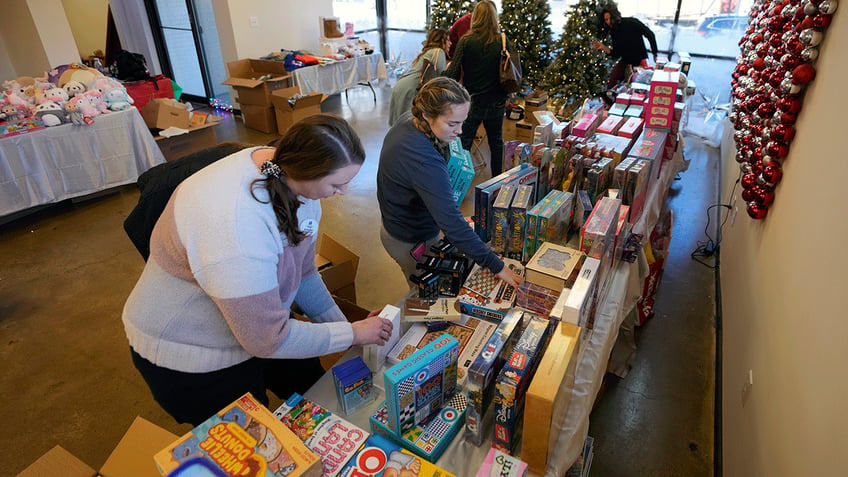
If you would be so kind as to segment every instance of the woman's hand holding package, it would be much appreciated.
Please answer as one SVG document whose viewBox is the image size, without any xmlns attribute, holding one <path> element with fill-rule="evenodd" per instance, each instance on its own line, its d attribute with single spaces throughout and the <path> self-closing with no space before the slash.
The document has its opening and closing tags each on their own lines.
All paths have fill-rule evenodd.
<svg viewBox="0 0 848 477">
<path fill-rule="evenodd" d="M 352 323 L 354 336 L 353 341 L 353 345 L 359 345 L 374 344 L 381 345 L 385 344 L 392 334 L 393 326 L 391 321 L 378 316 L 382 309 L 372 311 L 365 319 Z"/>
</svg>

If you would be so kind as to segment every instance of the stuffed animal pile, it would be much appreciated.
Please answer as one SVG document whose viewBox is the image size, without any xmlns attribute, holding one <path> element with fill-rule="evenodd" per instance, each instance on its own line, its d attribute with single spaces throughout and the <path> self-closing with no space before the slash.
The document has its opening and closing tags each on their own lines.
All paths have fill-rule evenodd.
<svg viewBox="0 0 848 477">
<path fill-rule="evenodd" d="M 99 115 L 127 109 L 133 104 L 133 100 L 119 81 L 113 78 L 105 76 L 95 69 L 74 63 L 53 70 L 40 78 L 23 77 L 3 83 L 0 95 L 0 122 L 10 122 L 32 117 L 40 118 L 44 125 L 49 127 L 69 123 L 77 125 L 93 125 L 93 118 Z"/>
</svg>

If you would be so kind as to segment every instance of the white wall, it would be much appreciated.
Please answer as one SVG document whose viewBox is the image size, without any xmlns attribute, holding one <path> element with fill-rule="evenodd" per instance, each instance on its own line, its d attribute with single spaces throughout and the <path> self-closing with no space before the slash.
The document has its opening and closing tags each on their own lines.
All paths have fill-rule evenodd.
<svg viewBox="0 0 848 477">
<path fill-rule="evenodd" d="M 106 44 L 107 19 L 109 0 L 62 0 L 66 16 L 72 30 L 79 56 L 86 58 L 98 49 L 105 52 Z"/>
<path fill-rule="evenodd" d="M 0 82 L 13 79 L 18 77 L 16 70 L 11 61 L 10 56 L 7 50 L 4 37 L 2 33 L 3 29 L 0 29 Z"/>
<path fill-rule="evenodd" d="M 61 0 L 26 0 L 31 16 L 50 66 L 53 67 L 80 61 L 80 56 L 77 50 L 73 35 L 62 4 Z M 34 72 L 33 75 L 39 76 L 42 72 Z"/>
<path fill-rule="evenodd" d="M 784 177 L 776 191 L 776 199 L 764 221 L 748 219 L 737 186 L 736 199 L 741 209 L 734 225 L 727 225 L 721 245 L 721 284 L 723 319 L 723 362 L 722 383 L 724 476 L 733 477 L 829 476 L 848 475 L 848 417 L 844 396 L 848 395 L 848 287 L 845 276 L 848 266 L 848 213 L 845 196 L 848 162 L 846 151 L 848 98 L 845 87 L 848 70 L 848 12 L 839 10 L 828 28 L 817 65 L 817 77 L 807 90 L 797 125 L 797 133 L 784 166 Z M 726 200 L 739 170 L 729 153 L 724 159 L 723 196 Z M 742 389 L 747 370 L 753 370 L 753 388 L 743 406 Z"/>
<path fill-rule="evenodd" d="M 4 6 L 3 13 L 0 17 L 0 33 L 3 37 L 9 62 L 16 73 L 14 77 L 2 78 L 6 80 L 21 76 L 39 76 L 51 68 L 47 55 L 41 42 L 28 5 L 21 1 L 14 1 Z"/>
</svg>

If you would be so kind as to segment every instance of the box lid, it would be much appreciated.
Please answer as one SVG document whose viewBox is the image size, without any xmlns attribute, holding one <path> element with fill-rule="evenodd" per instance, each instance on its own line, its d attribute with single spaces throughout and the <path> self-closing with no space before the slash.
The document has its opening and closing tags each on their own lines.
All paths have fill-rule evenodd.
<svg viewBox="0 0 848 477">
<path fill-rule="evenodd" d="M 41 477 L 47 475 L 56 475 L 58 469 L 61 469 L 61 475 L 68 477 L 95 477 L 96 471 L 69 452 L 60 446 L 57 445 L 50 450 L 17 475 L 17 477 Z"/>
<path fill-rule="evenodd" d="M 236 78 L 253 80 L 251 81 L 263 81 L 255 79 L 265 75 L 272 75 L 265 81 L 276 81 L 284 79 L 289 76 L 286 71 L 284 63 L 280 61 L 253 59 L 242 59 L 227 63 L 228 72 L 231 79 Z"/>
<path fill-rule="evenodd" d="M 306 95 L 300 95 L 300 91 L 299 87 L 290 87 L 276 90 L 271 93 L 270 99 L 272 104 L 277 108 L 286 111 L 292 111 L 296 109 L 317 105 L 323 101 L 324 97 L 321 93 L 313 93 Z"/>
<path fill-rule="evenodd" d="M 134 421 L 101 468 L 100 473 L 103 477 L 157 477 L 161 475 L 156 466 L 153 456 L 178 438 L 178 436 L 152 423 L 141 417 L 136 417 Z"/>
</svg>

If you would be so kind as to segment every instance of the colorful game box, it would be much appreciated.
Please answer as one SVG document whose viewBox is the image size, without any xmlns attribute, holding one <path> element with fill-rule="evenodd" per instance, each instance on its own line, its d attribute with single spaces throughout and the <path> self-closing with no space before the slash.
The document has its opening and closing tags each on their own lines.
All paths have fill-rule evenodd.
<svg viewBox="0 0 848 477">
<path fill-rule="evenodd" d="M 363 359 L 369 368 L 374 372 L 378 372 L 382 367 L 385 362 L 387 354 L 397 342 L 400 336 L 400 321 L 401 310 L 397 307 L 387 304 L 381 311 L 379 316 L 392 322 L 393 326 L 392 333 L 386 343 L 381 345 L 372 344 L 363 346 Z"/>
<path fill-rule="evenodd" d="M 537 238 L 539 215 L 563 192 L 558 190 L 552 190 L 527 212 L 524 248 L 524 258 L 532 257 L 536 250 L 538 245 Z"/>
<path fill-rule="evenodd" d="M 465 314 L 492 321 L 498 322 L 514 304 L 516 296 L 516 288 L 501 280 L 488 269 L 475 264 L 458 295 L 460 306 L 460 311 Z M 523 277 L 524 267 L 516 260 L 504 258 L 505 266 L 509 267 L 517 274 Z"/>
<path fill-rule="evenodd" d="M 578 276 L 567 297 L 562 315 L 562 321 L 588 329 L 592 329 L 594 320 L 594 301 L 596 296 L 598 271 L 600 267 L 600 260 L 593 258 L 586 258 Z"/>
<path fill-rule="evenodd" d="M 509 225 L 511 233 L 508 243 L 507 257 L 513 259 L 520 261 L 524 261 L 523 255 L 527 214 L 533 205 L 534 188 L 530 185 L 521 185 L 518 189 L 510 206 L 509 214 Z"/>
<path fill-rule="evenodd" d="M 364 445 L 340 472 L 340 477 L 386 477 L 390 476 L 441 477 L 458 477 L 432 463 L 409 452 L 391 440 L 381 435 L 373 434 L 367 440 Z M 387 469 L 392 472 L 386 473 Z"/>
<path fill-rule="evenodd" d="M 525 277 L 526 281 L 558 292 L 564 288 L 575 267 L 579 268 L 579 264 L 584 254 L 580 251 L 567 246 L 550 243 L 544 243 L 533 257 L 529 260 L 525 269 Z"/>
<path fill-rule="evenodd" d="M 461 205 L 468 190 L 473 180 L 475 173 L 472 158 L 470 152 L 462 148 L 461 143 L 457 138 L 449 144 L 450 154 L 450 158 L 447 165 L 453 195 L 457 206 Z"/>
<path fill-rule="evenodd" d="M 465 391 L 468 403 L 468 408 L 466 412 L 466 425 L 465 438 L 478 446 L 482 443 L 484 435 L 491 435 L 491 422 L 484 422 L 485 412 L 492 400 L 494 393 L 494 378 L 497 377 L 520 334 L 523 315 L 523 311 L 513 308 L 506 315 L 491 336 L 482 351 L 475 359 L 468 371 L 468 377 Z"/>
<path fill-rule="evenodd" d="M 493 178 L 475 186 L 474 223 L 475 231 L 484 242 L 489 242 L 492 228 L 492 205 L 500 189 L 506 185 L 536 185 L 538 176 L 538 169 L 530 164 L 523 163 L 518 166 Z"/>
<path fill-rule="evenodd" d="M 387 424 L 387 408 L 382 406 L 369 418 L 373 433 L 383 435 L 399 443 L 404 447 L 417 455 L 431 461 L 436 461 L 448 446 L 463 426 L 467 405 L 467 401 L 463 393 L 457 393 L 436 413 L 426 420 L 405 432 L 400 436 L 392 434 Z"/>
<path fill-rule="evenodd" d="M 520 420 L 523 411 L 526 391 L 532 379 L 539 360 L 544 352 L 549 334 L 549 321 L 528 312 L 525 316 L 525 326 L 510 356 L 496 379 L 494 401 L 494 422 L 493 447 L 511 454 L 515 449 L 515 445 L 518 439 L 518 434 L 521 429 Z"/>
<path fill-rule="evenodd" d="M 323 470 L 322 477 L 335 477 L 368 437 L 370 433 L 343 419 L 300 395 L 296 393 L 291 396 L 274 411 L 274 415 L 300 438 L 307 447 L 320 456 Z"/>
<path fill-rule="evenodd" d="M 251 395 L 247 393 L 155 455 L 154 460 L 161 474 L 167 475 L 173 471 L 184 461 L 195 458 L 201 458 L 212 462 L 230 476 L 251 475 L 269 477 L 284 475 L 291 477 L 303 476 L 316 477 L 323 475 L 320 457 L 313 452 L 289 429 L 264 406 Z"/>
<path fill-rule="evenodd" d="M 363 359 L 358 356 L 334 366 L 332 370 L 337 398 L 345 414 L 351 414 L 365 406 L 375 399 L 375 395 L 372 391 L 373 381 L 373 372 L 366 364 Z"/>
<path fill-rule="evenodd" d="M 475 477 L 524 477 L 527 475 L 528 465 L 520 459 L 504 453 L 494 448 L 490 448 L 488 454 Z"/>
<path fill-rule="evenodd" d="M 10 136 L 18 135 L 46 128 L 41 118 L 26 118 L 18 120 L 5 122 L 0 122 L 0 138 Z"/>
<path fill-rule="evenodd" d="M 435 299 L 425 299 L 414 297 L 404 299 L 403 312 L 403 321 L 408 322 L 456 321 L 461 319 L 457 298 L 443 297 Z M 392 345 L 396 345 L 396 341 Z"/>
<path fill-rule="evenodd" d="M 549 242 L 559 244 L 567 242 L 567 233 L 570 226 L 573 212 L 573 194 L 567 191 L 563 191 L 539 214 L 536 235 L 536 250 L 544 243 Z"/>
<path fill-rule="evenodd" d="M 517 188 L 515 185 L 508 185 L 501 188 L 492 206 L 493 228 L 491 235 L 491 247 L 494 252 L 500 255 L 504 255 L 507 250 L 510 238 L 509 209 Z"/>
<path fill-rule="evenodd" d="M 459 355 L 458 341 L 449 334 L 443 334 L 384 372 L 385 391 L 388 414 L 388 426 L 398 437 L 440 410 L 457 389 L 457 362 Z"/>
<path fill-rule="evenodd" d="M 484 345 L 496 327 L 494 323 L 467 315 L 462 315 L 459 321 L 447 323 L 443 330 L 429 331 L 425 323 L 413 323 L 400 340 L 388 355 L 388 362 L 393 365 L 412 355 L 416 351 L 444 334 L 448 334 L 454 337 L 459 343 L 459 353 L 457 375 L 457 383 L 461 388 L 465 385 L 467 370 L 476 357 L 481 351 Z"/>
</svg>

